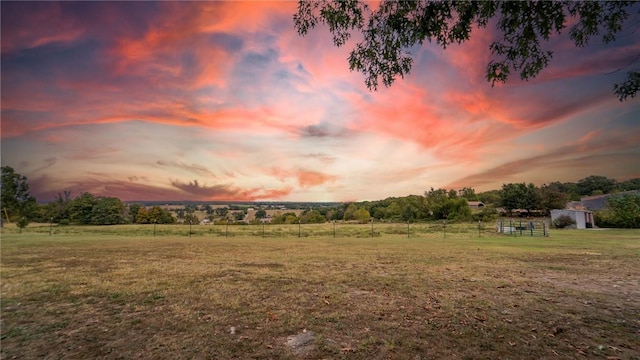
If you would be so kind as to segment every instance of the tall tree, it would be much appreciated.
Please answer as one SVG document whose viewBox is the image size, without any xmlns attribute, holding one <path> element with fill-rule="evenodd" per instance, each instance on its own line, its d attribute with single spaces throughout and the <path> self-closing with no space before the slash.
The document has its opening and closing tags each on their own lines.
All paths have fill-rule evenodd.
<svg viewBox="0 0 640 360">
<path fill-rule="evenodd" d="M 635 178 L 624 181 L 618 183 L 619 188 L 623 191 L 638 190 L 640 190 L 640 178 Z"/>
<path fill-rule="evenodd" d="M 130 204 L 128 207 L 128 213 L 129 221 L 133 223 L 137 223 L 137 216 L 139 212 L 143 207 L 142 205 L 133 203 L 135 204 Z"/>
<path fill-rule="evenodd" d="M 124 223 L 125 218 L 124 213 L 125 208 L 120 199 L 112 197 L 101 197 L 96 199 L 96 202 L 91 211 L 91 224 L 96 225 L 112 225 Z"/>
<path fill-rule="evenodd" d="M 136 213 L 135 222 L 138 224 L 146 224 L 150 223 L 149 212 L 145 207 L 140 207 Z"/>
<path fill-rule="evenodd" d="M 540 189 L 540 207 L 545 213 L 545 215 L 550 215 L 550 210 L 557 209 L 564 209 L 569 199 L 568 195 L 558 190 L 555 186 L 543 185 Z"/>
<path fill-rule="evenodd" d="M 352 203 L 349 203 L 344 212 L 343 219 L 348 221 L 349 220 L 354 220 L 355 218 L 354 213 L 358 210 L 358 206 L 356 204 Z"/>
<path fill-rule="evenodd" d="M 577 186 L 578 193 L 583 196 L 602 194 L 607 194 L 612 192 L 616 187 L 617 183 L 615 179 L 611 179 L 604 176 L 592 175 L 578 181 Z"/>
<path fill-rule="evenodd" d="M 445 219 L 449 216 L 448 212 L 447 201 L 449 199 L 448 192 L 444 189 L 436 189 L 432 188 L 424 194 L 426 207 L 432 218 L 437 219 Z"/>
<path fill-rule="evenodd" d="M 465 187 L 460 190 L 459 191 L 459 195 L 469 201 L 478 201 L 478 195 L 476 194 L 474 189 L 470 187 Z"/>
<path fill-rule="evenodd" d="M 508 184 L 503 184 L 501 192 L 501 201 L 500 205 L 505 208 L 510 215 L 514 209 L 523 209 L 529 211 L 540 208 L 540 198 L 538 189 L 536 188 L 534 184 L 516 183 L 510 183 Z"/>
<path fill-rule="evenodd" d="M 630 13 L 637 13 L 637 3 L 633 1 L 474 1 L 440 1 L 418 0 L 411 1 L 381 0 L 378 8 L 373 10 L 362 0 L 333 1 L 329 0 L 301 0 L 293 17 L 295 27 L 301 36 L 320 23 L 326 24 L 333 36 L 335 46 L 343 46 L 354 33 L 360 33 L 362 38 L 351 52 L 348 60 L 350 69 L 362 72 L 365 76 L 365 85 L 372 90 L 377 90 L 380 80 L 384 86 L 390 86 L 397 77 L 403 77 L 410 72 L 414 61 L 408 49 L 426 41 L 435 43 L 444 48 L 452 44 L 459 44 L 469 40 L 472 30 L 494 24 L 502 35 L 501 39 L 493 41 L 489 46 L 493 59 L 487 64 L 486 79 L 492 84 L 506 82 L 513 72 L 523 80 L 535 78 L 551 61 L 553 53 L 542 46 L 555 34 L 560 34 L 569 27 L 568 35 L 577 47 L 584 47 L 595 37 L 601 36 L 603 43 L 615 41 Z M 636 68 L 629 71 L 624 82 L 614 85 L 614 92 L 621 101 L 636 95 L 640 86 L 640 71 Z"/>
<path fill-rule="evenodd" d="M 0 211 L 6 211 L 10 218 L 17 220 L 23 218 L 27 220 L 31 218 L 36 208 L 36 199 L 30 193 L 28 181 L 26 177 L 15 172 L 13 168 L 9 166 L 5 166 L 1 168 L 1 188 Z"/>
<path fill-rule="evenodd" d="M 461 220 L 468 219 L 471 215 L 471 211 L 466 198 L 458 197 L 458 193 L 454 190 L 436 189 L 431 188 L 429 191 L 425 192 L 425 199 L 426 207 L 431 214 L 431 218 L 436 219 Z"/>
<path fill-rule="evenodd" d="M 196 214 L 194 212 L 190 211 L 185 215 L 184 224 L 196 225 L 199 224 L 200 220 Z"/>
<path fill-rule="evenodd" d="M 478 194 L 478 199 L 484 203 L 485 205 L 492 204 L 499 204 L 501 200 L 500 195 L 500 190 L 495 189 L 497 190 L 492 190 L 488 191 Z"/>
<path fill-rule="evenodd" d="M 151 208 L 148 213 L 149 223 L 166 224 L 170 224 L 176 222 L 175 218 L 171 214 L 171 213 L 167 211 L 156 205 Z"/>
<path fill-rule="evenodd" d="M 70 220 L 75 223 L 79 224 L 84 225 L 92 224 L 93 219 L 93 208 L 99 201 L 91 194 L 85 192 L 78 196 L 71 202 L 69 210 L 70 214 Z"/>
<path fill-rule="evenodd" d="M 72 200 L 70 191 L 65 191 L 62 193 L 58 193 L 57 197 L 52 201 L 45 205 L 45 211 L 46 221 L 52 221 L 57 223 L 61 221 L 66 219 L 68 221 L 70 217 L 70 207 Z"/>
</svg>

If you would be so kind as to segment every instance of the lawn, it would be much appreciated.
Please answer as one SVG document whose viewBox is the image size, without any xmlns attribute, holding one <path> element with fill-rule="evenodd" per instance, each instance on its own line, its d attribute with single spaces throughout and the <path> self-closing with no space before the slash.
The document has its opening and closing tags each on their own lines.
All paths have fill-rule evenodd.
<svg viewBox="0 0 640 360">
<path fill-rule="evenodd" d="M 150 227 L 67 228 L 50 236 L 46 227 L 18 234 L 10 229 L 3 230 L 1 246 L 1 358 L 102 359 L 236 359 L 240 358 L 321 359 L 571 359 L 575 358 L 640 359 L 640 230 L 577 230 L 553 231 L 551 237 L 507 237 L 484 232 L 432 233 L 425 232 L 367 235 L 367 227 L 343 232 L 334 238 L 329 224 L 314 232 L 311 226 L 298 238 L 295 227 L 281 237 L 273 228 L 263 237 L 259 226 L 249 232 L 225 237 L 222 231 L 152 236 Z M 312 341 L 304 346 L 287 346 L 288 337 L 305 332 Z"/>
</svg>

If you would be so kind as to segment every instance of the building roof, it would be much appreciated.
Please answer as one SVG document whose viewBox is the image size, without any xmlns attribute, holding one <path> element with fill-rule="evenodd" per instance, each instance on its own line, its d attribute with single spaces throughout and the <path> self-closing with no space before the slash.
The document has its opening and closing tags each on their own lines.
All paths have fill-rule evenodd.
<svg viewBox="0 0 640 360">
<path fill-rule="evenodd" d="M 600 210 L 606 207 L 608 198 L 615 196 L 622 196 L 634 194 L 640 194 L 640 190 L 632 190 L 630 191 L 592 196 L 582 197 L 580 201 L 574 201 L 567 204 L 567 208 L 583 209 L 587 209 L 595 211 Z"/>
</svg>

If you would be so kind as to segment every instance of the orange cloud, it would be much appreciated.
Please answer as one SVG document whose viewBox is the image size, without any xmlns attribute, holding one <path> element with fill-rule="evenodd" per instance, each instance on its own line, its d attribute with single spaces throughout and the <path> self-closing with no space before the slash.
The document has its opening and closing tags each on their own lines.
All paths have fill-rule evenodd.
<svg viewBox="0 0 640 360">
<path fill-rule="evenodd" d="M 265 172 L 277 178 L 281 181 L 284 181 L 288 178 L 295 178 L 300 186 L 304 188 L 318 186 L 336 180 L 336 176 L 323 173 L 318 171 L 303 169 L 288 170 L 277 168 L 272 168 Z"/>
<path fill-rule="evenodd" d="M 336 179 L 336 176 L 328 175 L 320 172 L 300 169 L 295 172 L 295 176 L 296 176 L 301 187 L 306 187 L 317 186 Z"/>
</svg>

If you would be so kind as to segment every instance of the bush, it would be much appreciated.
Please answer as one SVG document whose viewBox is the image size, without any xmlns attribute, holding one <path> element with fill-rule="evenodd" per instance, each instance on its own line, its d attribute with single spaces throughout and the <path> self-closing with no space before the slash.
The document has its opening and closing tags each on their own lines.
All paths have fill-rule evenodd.
<svg viewBox="0 0 640 360">
<path fill-rule="evenodd" d="M 553 221 L 553 224 L 555 228 L 564 228 L 569 227 L 576 224 L 575 220 L 569 216 L 567 215 L 561 215 Z"/>
</svg>

